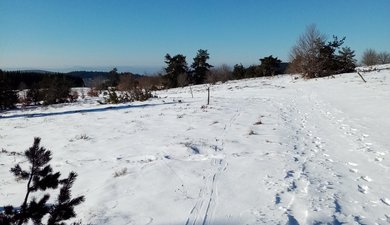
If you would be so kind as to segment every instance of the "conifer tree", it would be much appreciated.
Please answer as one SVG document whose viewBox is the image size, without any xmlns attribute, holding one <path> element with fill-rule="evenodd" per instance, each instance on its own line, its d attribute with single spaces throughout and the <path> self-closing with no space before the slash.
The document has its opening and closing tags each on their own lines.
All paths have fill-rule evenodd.
<svg viewBox="0 0 390 225">
<path fill-rule="evenodd" d="M 178 78 L 180 74 L 187 74 L 188 70 L 187 62 L 186 61 L 186 57 L 183 55 L 179 54 L 172 57 L 168 54 L 166 54 L 165 59 L 165 63 L 168 65 L 165 69 L 166 73 L 165 77 L 166 81 L 166 86 L 169 88 L 174 88 L 178 86 Z"/>
<path fill-rule="evenodd" d="M 356 60 L 354 59 L 355 55 L 355 51 L 352 50 L 348 47 L 344 47 L 340 50 L 339 51 L 339 55 L 337 56 L 339 65 L 339 68 L 342 70 L 339 72 L 343 73 L 352 72 L 355 70 L 356 64 Z"/>
<path fill-rule="evenodd" d="M 12 88 L 8 81 L 8 77 L 0 70 L 0 111 L 3 110 L 10 109 L 14 108 L 18 100 L 17 92 L 14 90 Z"/>
<path fill-rule="evenodd" d="M 15 165 L 10 171 L 15 176 L 17 180 L 26 180 L 27 182 L 26 193 L 22 204 L 19 209 L 12 206 L 6 206 L 4 212 L 0 212 L 0 224 L 5 225 L 20 225 L 29 223 L 30 220 L 35 224 L 43 224 L 42 219 L 47 215 L 49 215 L 46 225 L 65 225 L 64 221 L 76 216 L 73 208 L 84 201 L 84 197 L 80 196 L 72 199 L 70 189 L 77 176 L 74 172 L 70 173 L 68 178 L 60 180 L 60 173 L 56 172 L 54 173 L 49 163 L 51 159 L 51 151 L 39 146 L 41 138 L 35 138 L 33 144 L 24 154 L 30 164 L 30 168 L 27 170 L 23 170 L 19 164 Z M 46 192 L 38 201 L 36 197 L 30 198 L 30 196 L 33 192 L 44 191 L 48 189 L 55 189 L 59 186 L 61 186 L 59 195 L 56 203 L 52 205 L 46 204 L 50 197 Z"/>
<path fill-rule="evenodd" d="M 245 78 L 246 69 L 245 68 L 242 64 L 236 64 L 233 69 L 233 75 L 234 79 L 241 79 Z"/>
<path fill-rule="evenodd" d="M 271 54 L 270 56 L 260 59 L 261 64 L 260 67 L 260 68 L 262 72 L 262 76 L 275 76 L 279 68 L 279 66 L 281 62 L 277 57 L 273 57 Z"/>
<path fill-rule="evenodd" d="M 214 67 L 206 62 L 210 59 L 209 54 L 207 51 L 208 50 L 199 49 L 196 56 L 193 60 L 194 60 L 193 64 L 191 66 L 193 69 L 192 74 L 192 78 L 195 84 L 200 84 L 204 83 L 206 76 L 207 73 L 211 67 Z"/>
</svg>

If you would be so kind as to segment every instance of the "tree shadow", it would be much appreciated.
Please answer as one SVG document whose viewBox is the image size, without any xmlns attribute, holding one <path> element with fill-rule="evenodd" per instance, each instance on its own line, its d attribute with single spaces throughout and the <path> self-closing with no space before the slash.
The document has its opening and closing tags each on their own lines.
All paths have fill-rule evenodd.
<svg viewBox="0 0 390 225">
<path fill-rule="evenodd" d="M 4 115 L 0 115 L 0 119 L 22 118 L 35 118 L 53 116 L 65 115 L 69 115 L 83 113 L 93 113 L 98 112 L 113 111 L 126 109 L 133 108 L 139 108 L 152 107 L 162 105 L 167 105 L 174 104 L 177 102 L 169 102 L 171 103 L 151 104 L 131 105 L 110 106 L 101 108 L 83 109 L 76 110 L 72 110 L 57 112 L 51 112 L 33 113 L 29 113 L 10 115 L 8 116 Z"/>
</svg>

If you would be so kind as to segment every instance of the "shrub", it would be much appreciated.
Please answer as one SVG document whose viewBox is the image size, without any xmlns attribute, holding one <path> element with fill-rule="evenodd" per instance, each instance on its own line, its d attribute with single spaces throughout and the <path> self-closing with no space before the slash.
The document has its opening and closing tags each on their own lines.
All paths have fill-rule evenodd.
<svg viewBox="0 0 390 225">
<path fill-rule="evenodd" d="M 149 90 L 142 89 L 138 88 L 134 88 L 133 90 L 127 91 L 118 91 L 115 89 L 110 89 L 109 88 L 107 98 L 106 96 L 104 104 L 116 104 L 129 102 L 138 101 L 145 101 L 152 97 L 154 97 L 153 96 Z"/>
<path fill-rule="evenodd" d="M 139 87 L 139 88 L 147 90 L 158 90 L 163 88 L 163 83 L 164 83 L 162 75 L 157 73 L 158 74 L 154 74 L 146 76 L 142 76 L 138 78 L 137 79 Z"/>
<path fill-rule="evenodd" d="M 389 64 L 390 62 L 390 53 L 388 52 L 380 52 L 378 55 L 378 60 L 379 64 Z"/>
<path fill-rule="evenodd" d="M 220 66 L 212 69 L 207 73 L 207 83 L 225 82 L 232 79 L 233 75 L 232 70 L 228 65 L 224 64 Z"/>
<path fill-rule="evenodd" d="M 272 76 L 276 75 L 279 69 L 279 66 L 281 62 L 277 57 L 273 57 L 271 54 L 270 56 L 260 59 L 261 65 L 260 64 L 260 69 L 263 77 L 264 76 Z"/>
<path fill-rule="evenodd" d="M 369 66 L 381 64 L 386 64 L 390 63 L 390 53 L 384 51 L 379 53 L 378 53 L 373 49 L 368 49 L 366 50 L 365 50 L 362 56 L 362 61 L 360 62 L 364 65 Z"/>
<path fill-rule="evenodd" d="M 315 25 L 312 25 L 307 28 L 305 33 L 300 36 L 296 44 L 292 49 L 290 55 L 291 64 L 290 65 L 289 72 L 294 73 L 302 73 L 304 78 L 310 78 L 321 77 L 350 71 L 355 68 L 354 52 L 348 47 L 340 49 L 343 44 L 344 44 L 345 38 L 339 39 L 334 35 L 332 41 L 326 42 L 325 35 L 318 30 Z"/>
<path fill-rule="evenodd" d="M 93 97 L 98 97 L 99 95 L 99 91 L 94 88 L 90 88 L 87 93 L 88 96 Z"/>
<path fill-rule="evenodd" d="M 120 170 L 115 172 L 113 175 L 115 178 L 118 177 L 126 175 L 128 172 L 127 168 L 124 168 Z"/>
<path fill-rule="evenodd" d="M 370 66 L 378 64 L 378 54 L 375 50 L 371 49 L 366 49 L 368 50 L 365 50 L 362 56 L 362 64 L 368 66 Z"/>
<path fill-rule="evenodd" d="M 138 86 L 138 82 L 133 75 L 129 74 L 124 74 L 120 76 L 119 81 L 117 88 L 120 91 L 129 91 L 137 87 Z"/>
<path fill-rule="evenodd" d="M 242 64 L 236 64 L 234 67 L 232 74 L 234 79 L 241 79 L 245 78 L 246 69 L 245 68 Z"/>
<path fill-rule="evenodd" d="M 190 83 L 188 74 L 184 73 L 182 73 L 178 75 L 177 78 L 177 83 L 178 87 L 184 87 L 189 85 L 189 83 Z"/>
</svg>

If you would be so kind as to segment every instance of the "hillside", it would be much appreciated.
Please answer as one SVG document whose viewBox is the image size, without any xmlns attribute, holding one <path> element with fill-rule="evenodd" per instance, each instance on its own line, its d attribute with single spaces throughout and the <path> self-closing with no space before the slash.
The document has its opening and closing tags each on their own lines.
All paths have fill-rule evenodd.
<svg viewBox="0 0 390 225">
<path fill-rule="evenodd" d="M 158 97 L 146 102 L 120 105 L 100 105 L 91 99 L 68 105 L 60 105 L 21 111 L 9 111 L 0 115 L 0 148 L 7 150 L 0 153 L 0 205 L 21 204 L 25 183 L 15 181 L 9 172 L 9 168 L 24 158 L 9 152 L 22 152 L 30 146 L 35 136 L 42 137 L 42 145 L 53 151 L 53 168 L 65 174 L 72 170 L 80 174 L 73 188 L 73 195 L 85 195 L 87 201 L 77 208 L 78 216 L 85 224 L 188 225 L 286 224 L 390 224 L 390 218 L 390 117 L 390 64 L 375 71 L 362 73 L 368 83 L 363 82 L 356 73 L 338 75 L 334 77 L 308 80 L 297 79 L 289 75 L 270 78 L 259 78 L 228 82 L 211 86 L 211 103 L 206 107 L 206 85 L 192 87 L 193 99 L 189 87 L 160 91 L 155 93 Z"/>
</svg>

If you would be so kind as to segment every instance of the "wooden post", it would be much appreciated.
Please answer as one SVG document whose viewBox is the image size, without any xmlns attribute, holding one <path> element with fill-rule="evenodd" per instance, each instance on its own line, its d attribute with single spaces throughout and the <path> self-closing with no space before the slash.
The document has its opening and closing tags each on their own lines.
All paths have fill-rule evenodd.
<svg viewBox="0 0 390 225">
<path fill-rule="evenodd" d="M 365 83 L 366 83 L 366 81 L 360 73 L 361 72 L 357 71 L 358 74 Z"/>
<path fill-rule="evenodd" d="M 210 101 L 210 87 L 208 87 L 207 91 L 208 89 L 208 94 L 207 105 L 209 105 Z"/>
<path fill-rule="evenodd" d="M 191 85 L 190 87 L 190 92 L 193 99 L 193 93 Z"/>
</svg>

